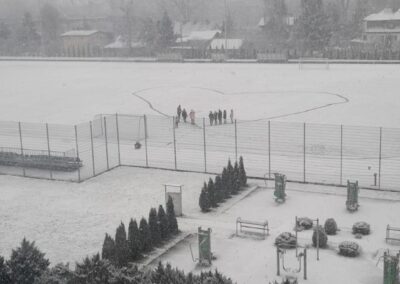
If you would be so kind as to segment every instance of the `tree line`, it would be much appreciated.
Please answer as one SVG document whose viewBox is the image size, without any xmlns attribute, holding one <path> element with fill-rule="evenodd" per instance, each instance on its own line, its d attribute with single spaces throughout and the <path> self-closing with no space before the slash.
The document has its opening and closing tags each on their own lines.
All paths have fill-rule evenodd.
<svg viewBox="0 0 400 284">
<path fill-rule="evenodd" d="M 210 178 L 207 184 L 205 181 L 199 197 L 199 205 L 202 212 L 208 212 L 212 208 L 218 207 L 218 204 L 222 203 L 234 195 L 238 194 L 247 184 L 247 177 L 246 172 L 244 166 L 243 157 L 240 157 L 239 162 L 235 162 L 233 167 L 229 158 L 228 162 L 227 167 L 224 167 L 221 175 L 217 175 L 214 180 Z"/>
<path fill-rule="evenodd" d="M 139 226 L 135 219 L 130 220 L 127 233 L 123 222 L 117 227 L 114 240 L 108 233 L 105 237 L 102 250 L 102 258 L 107 260 L 119 267 L 127 266 L 128 263 L 136 261 L 143 257 L 144 254 L 148 253 L 154 248 L 162 244 L 163 242 L 168 240 L 179 232 L 177 219 L 175 215 L 173 202 L 170 196 L 167 202 L 167 213 L 161 204 L 158 209 L 154 208 L 150 209 L 148 221 L 143 217 L 141 218 Z"/>
<path fill-rule="evenodd" d="M 114 284 L 174 284 L 178 283 L 185 284 L 203 284 L 207 283 L 222 284 L 233 284 L 232 280 L 223 275 L 216 270 L 215 271 L 201 272 L 198 276 L 191 273 L 187 274 L 177 268 L 173 268 L 168 264 L 165 265 L 160 262 L 156 268 L 149 271 L 140 270 L 136 265 L 118 266 L 106 259 L 102 259 L 98 253 L 91 257 L 87 256 L 83 261 L 77 262 L 74 270 L 70 269 L 69 264 L 60 263 L 50 268 L 50 264 L 49 260 L 45 258 L 45 254 L 38 249 L 34 242 L 29 242 L 24 237 L 20 246 L 12 250 L 11 258 L 7 261 L 0 255 L 0 283 L 5 284 Z"/>
</svg>

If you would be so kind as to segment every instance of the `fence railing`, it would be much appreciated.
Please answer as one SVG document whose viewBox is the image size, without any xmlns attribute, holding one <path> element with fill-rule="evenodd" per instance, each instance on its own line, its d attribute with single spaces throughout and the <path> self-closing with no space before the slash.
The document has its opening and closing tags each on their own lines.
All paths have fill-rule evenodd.
<svg viewBox="0 0 400 284">
<path fill-rule="evenodd" d="M 230 158 L 233 162 L 243 155 L 248 176 L 260 178 L 273 178 L 273 173 L 278 172 L 285 173 L 290 181 L 340 185 L 345 185 L 347 180 L 358 180 L 362 187 L 390 190 L 400 190 L 400 129 L 388 128 L 284 122 L 278 121 L 237 121 L 210 126 L 207 119 L 200 119 L 194 124 L 180 122 L 177 126 L 172 117 L 158 116 L 140 116 L 120 114 L 111 115 L 99 115 L 91 122 L 75 125 L 63 125 L 14 122 L 0 122 L 0 149 L 11 149 L 18 154 L 64 156 L 78 158 L 82 166 L 73 171 L 62 171 L 56 168 L 43 169 L 32 167 L 24 168 L 0 165 L 0 173 L 40 178 L 80 182 L 119 166 L 136 166 L 219 174 Z"/>
</svg>

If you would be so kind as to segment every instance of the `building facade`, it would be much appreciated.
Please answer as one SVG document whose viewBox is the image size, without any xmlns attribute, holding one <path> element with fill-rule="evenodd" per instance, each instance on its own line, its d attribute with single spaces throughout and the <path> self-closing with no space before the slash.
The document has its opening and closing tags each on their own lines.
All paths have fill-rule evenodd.
<svg viewBox="0 0 400 284">
<path fill-rule="evenodd" d="M 74 31 L 69 31 L 61 35 L 63 47 L 63 55 L 70 57 L 83 57 L 102 56 L 105 46 L 110 43 L 111 39 L 109 34 L 100 31 L 94 30 L 72 30 Z"/>
<path fill-rule="evenodd" d="M 391 48 L 400 42 L 400 9 L 396 12 L 389 8 L 387 8 L 378 13 L 372 14 L 368 16 L 364 19 L 364 27 L 363 40 L 368 43 L 379 46 L 383 46 L 387 48 Z"/>
</svg>

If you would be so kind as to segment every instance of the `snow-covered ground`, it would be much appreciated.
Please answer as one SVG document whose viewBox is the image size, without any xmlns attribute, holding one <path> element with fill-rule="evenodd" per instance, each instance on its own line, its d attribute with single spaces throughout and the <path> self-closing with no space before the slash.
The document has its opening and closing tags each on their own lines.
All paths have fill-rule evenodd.
<svg viewBox="0 0 400 284">
<path fill-rule="evenodd" d="M 120 221 L 127 223 L 131 217 L 138 218 L 147 215 L 150 208 L 164 203 L 164 194 L 163 183 L 184 183 L 183 198 L 183 207 L 184 217 L 179 219 L 180 228 L 187 233 L 195 233 L 198 226 L 212 227 L 212 248 L 217 258 L 212 266 L 241 283 L 263 283 L 274 278 L 276 273 L 274 239 L 281 232 L 292 231 L 295 215 L 319 218 L 323 223 L 327 217 L 334 217 L 342 231 L 336 236 L 329 238 L 330 249 L 321 251 L 321 261 L 316 263 L 314 249 L 309 250 L 309 284 L 326 283 L 378 283 L 382 273 L 381 267 L 374 267 L 378 257 L 387 246 L 384 241 L 386 224 L 399 225 L 398 218 L 400 211 L 400 196 L 393 193 L 362 191 L 360 201 L 361 206 L 358 212 L 351 214 L 345 210 L 345 189 L 341 188 L 293 184 L 288 184 L 288 198 L 285 204 L 277 205 L 274 201 L 272 187 L 258 189 L 240 201 L 224 205 L 216 212 L 205 214 L 201 213 L 198 207 L 198 197 L 203 181 L 209 179 L 208 175 L 146 169 L 122 167 L 80 184 L 76 184 L 0 176 L 0 214 L 1 218 L 0 229 L 0 255 L 9 256 L 11 249 L 17 246 L 23 237 L 36 241 L 40 249 L 44 251 L 52 263 L 80 261 L 85 255 L 100 252 L 105 232 L 113 234 Z M 341 240 L 354 240 L 349 230 L 355 221 L 366 221 L 371 224 L 372 234 L 358 241 L 363 249 L 363 253 L 359 258 L 351 260 L 338 256 L 335 249 Z M 196 257 L 196 237 L 192 237 L 182 243 L 161 258 L 188 271 L 199 271 L 191 259 L 189 244 L 193 246 Z M 260 240 L 254 236 L 245 235 L 234 237 L 236 217 L 258 221 L 268 219 L 270 226 L 270 236 L 265 240 Z M 311 243 L 310 232 L 300 233 L 300 242 L 305 245 Z M 291 261 L 289 252 L 287 263 Z"/>
<path fill-rule="evenodd" d="M 400 72 L 399 65 L 331 65 L 329 70 L 320 69 L 300 70 L 297 64 L 280 65 L 250 64 L 182 64 L 71 62 L 5 62 L 0 62 L 0 93 L 2 100 L 0 106 L 0 120 L 6 120 L 72 124 L 91 120 L 97 113 L 106 113 L 159 114 L 150 108 L 148 101 L 156 110 L 169 115 L 174 114 L 178 103 L 189 109 L 194 109 L 199 116 L 206 116 L 209 110 L 234 108 L 237 119 L 244 120 L 264 119 L 277 117 L 281 120 L 373 126 L 398 127 L 400 121 L 398 91 L 398 79 Z"/>
<path fill-rule="evenodd" d="M 272 119 L 274 128 L 289 134 L 282 136 L 272 133 L 272 172 L 280 171 L 301 180 L 303 163 L 301 149 L 302 126 L 285 125 L 283 121 L 393 127 L 398 127 L 400 120 L 398 92 L 399 67 L 395 65 L 331 65 L 330 70 L 299 70 L 298 65 L 218 64 L 175 64 L 59 62 L 0 62 L 0 120 L 73 124 L 90 121 L 98 113 L 112 113 L 174 115 L 178 104 L 196 111 L 198 117 L 207 116 L 209 110 L 234 108 L 237 120 L 252 120 L 238 125 L 238 154 L 245 154 L 249 173 L 262 176 L 268 164 L 266 120 Z M 209 175 L 122 167 L 79 184 L 0 176 L 0 255 L 8 257 L 24 236 L 36 242 L 54 264 L 61 261 L 75 262 L 100 250 L 106 232 L 113 234 L 120 221 L 128 223 L 130 218 L 147 216 L 149 209 L 164 203 L 163 183 L 184 183 L 183 202 L 184 217 L 178 221 L 185 232 L 196 232 L 198 226 L 213 228 L 212 247 L 217 259 L 212 266 L 241 283 L 263 283 L 274 278 L 276 272 L 274 239 L 279 233 L 292 230 L 295 216 L 319 217 L 322 222 L 329 217 L 335 217 L 341 229 L 339 235 L 329 239 L 330 249 L 321 251 L 321 261 L 316 262 L 314 249 L 309 250 L 309 284 L 360 283 L 372 284 L 381 282 L 382 269 L 374 265 L 386 246 L 384 238 L 386 224 L 399 226 L 400 196 L 394 193 L 361 191 L 361 209 L 350 215 L 345 209 L 344 189 L 309 185 L 289 184 L 289 197 L 286 203 L 278 206 L 273 200 L 271 188 L 258 190 L 232 206 L 226 206 L 211 214 L 199 213 L 198 196 L 202 185 Z M 372 173 L 377 171 L 378 129 L 362 130 L 345 126 L 345 137 L 354 137 L 345 141 L 343 182 L 348 178 L 361 179 L 365 186 L 372 184 Z M 325 178 L 324 182 L 338 182 L 338 149 L 340 128 L 315 125 L 307 130 L 314 144 L 307 152 L 308 180 Z M 177 130 L 177 168 L 203 171 L 203 130 L 181 125 Z M 235 155 L 233 138 L 233 125 L 207 128 L 207 170 L 217 172 Z M 173 168 L 174 162 L 171 123 L 154 118 L 149 139 L 149 166 Z M 353 240 L 350 229 L 354 221 L 368 221 L 372 227 L 372 235 L 357 241 L 363 246 L 363 254 L 357 259 L 346 259 L 337 255 L 335 249 L 340 240 Z M 382 183 L 398 189 L 397 164 L 397 131 L 385 132 L 383 141 L 389 141 L 383 149 Z M 264 242 L 250 236 L 234 237 L 235 219 L 239 217 L 260 221 L 268 218 L 272 234 Z M 161 258 L 190 272 L 199 270 L 192 261 L 188 245 L 196 246 L 196 237 L 191 237 Z M 145 166 L 145 149 L 133 150 L 134 138 L 121 140 L 122 164 Z M 84 178 L 92 175 L 88 124 L 78 127 L 80 138 L 79 147 L 85 164 L 81 172 Z M 50 126 L 50 136 L 65 128 L 67 135 L 53 138 L 51 142 L 52 150 L 66 151 L 75 148 L 73 127 Z M 19 144 L 16 124 L 1 123 L 0 147 Z M 97 136 L 94 141 L 97 174 L 106 170 L 105 142 L 102 136 Z M 45 134 L 37 137 L 28 132 L 23 142 L 41 150 L 46 143 Z M 118 164 L 115 134 L 109 140 L 110 167 Z M 310 244 L 310 233 L 300 233 L 302 244 Z M 371 151 L 370 161 L 360 160 L 365 152 Z M 22 170 L 7 168 L 13 174 Z M 77 179 L 75 172 L 69 174 L 71 179 Z M 323 149 L 314 148 L 320 144 L 328 147 Z M 23 132 L 32 125 L 23 124 Z M 365 141 L 374 141 L 372 149 Z M 56 179 L 62 173 L 53 173 Z M 33 176 L 36 170 L 28 169 Z M 288 151 L 295 154 L 287 156 Z"/>
</svg>

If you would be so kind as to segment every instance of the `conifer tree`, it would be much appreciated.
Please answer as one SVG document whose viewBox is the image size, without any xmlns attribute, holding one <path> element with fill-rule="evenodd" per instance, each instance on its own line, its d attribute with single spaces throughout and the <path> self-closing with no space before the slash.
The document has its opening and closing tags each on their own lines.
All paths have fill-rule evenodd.
<svg viewBox="0 0 400 284">
<path fill-rule="evenodd" d="M 168 227 L 169 227 L 168 223 L 168 219 L 164 209 L 162 205 L 159 205 L 158 211 L 157 214 L 158 221 L 160 225 L 160 229 L 162 241 L 168 239 L 169 235 L 169 232 Z"/>
<path fill-rule="evenodd" d="M 122 267 L 127 265 L 129 260 L 129 252 L 127 240 L 127 236 L 124 224 L 122 222 L 119 226 L 116 231 L 115 240 L 115 257 L 116 265 Z"/>
<path fill-rule="evenodd" d="M 0 258 L 0 283 L 7 284 L 11 284 L 11 280 L 9 276 L 9 273 L 8 268 L 5 262 L 3 257 L 1 255 Z"/>
<path fill-rule="evenodd" d="M 219 203 L 223 202 L 224 198 L 224 194 L 222 182 L 221 176 L 217 175 L 215 179 L 215 191 L 216 199 L 217 203 Z"/>
<path fill-rule="evenodd" d="M 155 208 L 151 208 L 149 214 L 149 229 L 150 227 L 152 245 L 155 246 L 159 245 L 161 242 L 161 234 L 157 216 L 157 212 Z"/>
<path fill-rule="evenodd" d="M 10 277 L 12 283 L 25 284 L 31 284 L 35 282 L 35 279 L 38 279 L 46 270 L 50 264 L 49 260 L 44 258 L 45 254 L 40 251 L 35 245 L 35 242 L 29 242 L 24 238 L 21 243 L 21 246 L 13 250 L 9 261 L 7 261 L 7 265 L 10 270 Z"/>
<path fill-rule="evenodd" d="M 239 166 L 237 162 L 237 160 L 234 165 L 233 176 L 233 189 L 235 193 L 238 193 L 240 189 L 240 181 L 239 170 Z"/>
<path fill-rule="evenodd" d="M 169 229 L 170 234 L 176 234 L 179 232 L 178 223 L 175 214 L 174 210 L 174 206 L 173 201 L 171 197 L 169 197 L 167 203 L 167 214 Z"/>
<path fill-rule="evenodd" d="M 141 246 L 140 239 L 140 234 L 138 226 L 136 220 L 131 219 L 129 224 L 128 231 L 128 239 L 129 257 L 130 261 L 134 261 L 138 259 L 140 256 L 140 250 Z"/>
<path fill-rule="evenodd" d="M 213 181 L 210 177 L 209 179 L 208 185 L 207 187 L 207 191 L 210 203 L 210 206 L 215 208 L 216 207 L 217 207 L 216 195 L 215 192 L 215 186 Z"/>
<path fill-rule="evenodd" d="M 228 173 L 228 187 L 230 194 L 234 194 L 234 187 L 233 189 L 234 183 L 234 169 L 231 163 L 230 158 L 228 161 L 227 171 Z"/>
<path fill-rule="evenodd" d="M 140 231 L 140 239 L 141 249 L 143 252 L 147 252 L 151 250 L 152 249 L 151 234 L 149 226 L 145 218 L 142 217 L 141 221 L 140 222 L 139 233 Z"/>
<path fill-rule="evenodd" d="M 111 236 L 106 233 L 102 249 L 102 259 L 106 259 L 112 262 L 116 261 L 115 260 L 115 243 Z"/>
<path fill-rule="evenodd" d="M 229 180 L 229 176 L 227 168 L 224 168 L 222 174 L 221 179 L 222 185 L 222 189 L 224 193 L 224 197 L 227 198 L 231 197 L 230 196 Z"/>
<path fill-rule="evenodd" d="M 201 209 L 202 212 L 208 212 L 210 208 L 210 204 L 208 194 L 206 188 L 206 183 L 205 185 L 201 191 L 199 199 L 199 205 Z"/>
<path fill-rule="evenodd" d="M 74 273 L 72 281 L 67 283 L 110 283 L 110 278 L 111 276 L 107 266 L 109 266 L 108 262 L 100 259 L 100 255 L 98 253 L 89 258 L 88 256 L 84 259 L 82 263 L 76 263 L 76 267 Z M 52 283 L 54 282 L 49 282 Z"/>
<path fill-rule="evenodd" d="M 247 177 L 246 172 L 244 166 L 243 158 L 244 157 L 240 156 L 239 165 L 239 169 L 240 185 L 243 187 L 247 185 Z"/>
</svg>

